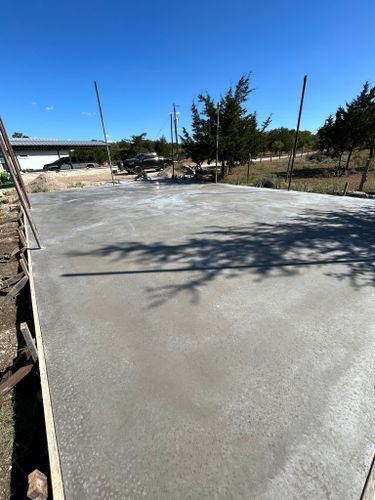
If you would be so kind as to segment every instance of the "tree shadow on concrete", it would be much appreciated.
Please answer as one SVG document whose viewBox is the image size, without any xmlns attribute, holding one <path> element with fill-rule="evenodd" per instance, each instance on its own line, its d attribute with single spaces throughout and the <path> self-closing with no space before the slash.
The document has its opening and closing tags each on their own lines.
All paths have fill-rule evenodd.
<svg viewBox="0 0 375 500">
<path fill-rule="evenodd" d="M 155 241 L 150 243 L 141 241 L 130 241 L 99 247 L 94 253 L 112 262 L 119 262 L 124 270 L 74 274 L 64 274 L 65 277 L 84 276 L 150 274 L 150 283 L 152 283 L 152 274 L 175 273 L 174 283 L 161 286 L 151 286 L 147 289 L 152 307 L 158 306 L 177 294 L 184 292 L 190 293 L 192 302 L 198 303 L 200 289 L 219 277 L 224 276 L 229 279 L 247 273 L 258 281 L 271 277 L 286 277 L 300 274 L 310 266 L 326 268 L 324 274 L 333 278 L 349 282 L 352 287 L 375 286 L 375 207 L 358 207 L 348 211 L 326 211 L 308 210 L 285 221 L 272 223 L 254 223 L 249 226 L 208 226 L 182 241 Z M 84 253 L 70 252 L 70 256 L 92 255 L 93 252 Z M 184 273 L 184 277 L 178 278 L 180 273 Z"/>
</svg>

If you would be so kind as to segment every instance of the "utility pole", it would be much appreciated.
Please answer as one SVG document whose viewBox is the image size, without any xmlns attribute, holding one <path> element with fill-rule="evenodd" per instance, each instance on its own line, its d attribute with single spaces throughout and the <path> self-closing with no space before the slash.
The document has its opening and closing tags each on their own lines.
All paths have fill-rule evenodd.
<svg viewBox="0 0 375 500">
<path fill-rule="evenodd" d="M 177 127 L 178 120 L 177 119 L 176 106 L 173 102 L 173 106 L 174 124 L 175 135 L 176 147 L 176 160 L 179 161 L 179 147 Z"/>
<path fill-rule="evenodd" d="M 174 148 L 173 129 L 173 122 L 172 113 L 170 113 L 170 127 L 171 137 L 172 155 L 172 179 L 176 178 L 175 177 L 175 173 L 174 154 Z"/>
<path fill-rule="evenodd" d="M 108 143 L 107 137 L 104 120 L 101 103 L 98 88 L 97 83 L 95 80 L 94 83 L 97 98 L 100 115 L 105 144 L 106 144 L 107 153 L 109 165 L 113 186 L 115 183 L 112 166 L 112 160 L 111 156 L 110 147 Z"/>
<path fill-rule="evenodd" d="M 304 100 L 305 91 L 307 80 L 307 75 L 304 75 L 304 77 L 301 98 L 299 112 L 295 137 L 293 148 L 291 161 L 290 166 L 289 178 L 288 187 L 288 191 L 290 190 L 292 178 L 294 167 L 294 163 L 296 152 L 298 137 L 299 131 L 302 112 Z"/>
<path fill-rule="evenodd" d="M 219 124 L 220 116 L 220 103 L 218 103 L 217 108 L 217 114 L 216 133 L 216 156 L 215 175 L 215 183 L 219 182 L 218 181 L 218 171 L 219 151 L 219 128 L 220 122 Z"/>
</svg>

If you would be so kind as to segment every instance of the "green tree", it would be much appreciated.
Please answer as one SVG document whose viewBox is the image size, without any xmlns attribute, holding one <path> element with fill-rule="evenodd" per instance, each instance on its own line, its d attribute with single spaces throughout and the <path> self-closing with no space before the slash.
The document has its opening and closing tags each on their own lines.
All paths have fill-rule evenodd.
<svg viewBox="0 0 375 500">
<path fill-rule="evenodd" d="M 231 86 L 217 104 L 209 94 L 199 94 L 197 99 L 200 107 L 193 101 L 192 108 L 192 130 L 190 134 L 184 127 L 182 141 L 185 152 L 192 158 L 195 163 L 200 164 L 205 160 L 211 161 L 215 158 L 216 148 L 217 107 L 219 103 L 219 154 L 223 167 L 225 163 L 231 169 L 235 162 L 247 159 L 249 154 L 253 157 L 257 156 L 262 146 L 262 140 L 261 136 L 263 129 L 267 127 L 270 122 L 270 118 L 265 121 L 262 128 L 258 127 L 256 113 L 248 113 L 245 105 L 251 92 L 249 84 L 249 75 L 243 75 L 233 90 Z"/>
<path fill-rule="evenodd" d="M 318 130 L 319 144 L 320 149 L 330 151 L 336 153 L 339 157 L 339 167 L 341 167 L 341 159 L 344 152 L 348 152 L 346 163 L 342 173 L 348 174 L 351 160 L 353 152 L 357 149 L 369 149 L 369 159 L 366 164 L 363 176 L 363 180 L 360 187 L 363 188 L 373 155 L 373 151 L 375 140 L 375 87 L 370 87 L 369 82 L 365 82 L 359 95 L 344 107 L 340 106 L 337 110 L 334 117 L 330 115 L 323 126 Z"/>
<path fill-rule="evenodd" d="M 162 135 L 158 140 L 154 141 L 154 151 L 160 156 L 167 157 L 171 157 L 172 153 L 172 148 L 170 143 L 168 143 L 164 135 Z"/>
<path fill-rule="evenodd" d="M 20 132 L 15 132 L 12 134 L 12 138 L 28 138 L 30 137 Z"/>
</svg>

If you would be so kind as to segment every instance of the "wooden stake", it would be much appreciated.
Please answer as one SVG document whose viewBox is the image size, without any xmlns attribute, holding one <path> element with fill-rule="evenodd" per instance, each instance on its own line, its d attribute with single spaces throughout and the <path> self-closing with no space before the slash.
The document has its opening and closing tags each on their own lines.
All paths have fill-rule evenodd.
<svg viewBox="0 0 375 500">
<path fill-rule="evenodd" d="M 46 500 L 48 497 L 48 489 L 47 476 L 41 472 L 37 468 L 33 472 L 28 475 L 28 481 L 29 485 L 27 493 L 27 498 L 34 500 Z"/>
<path fill-rule="evenodd" d="M 9 291 L 4 300 L 4 302 L 8 303 L 11 302 L 11 299 L 14 299 L 16 296 L 22 289 L 27 283 L 29 279 L 28 276 L 25 275 L 18 281 L 16 285 L 14 285 L 12 289 Z"/>
<path fill-rule="evenodd" d="M 28 266 L 23 254 L 21 253 L 20 255 L 19 262 L 23 272 L 24 272 L 25 275 L 29 277 L 29 271 Z"/>
<path fill-rule="evenodd" d="M 4 397 L 15 385 L 19 382 L 32 370 L 33 366 L 33 364 L 32 363 L 24 366 L 20 368 L 14 373 L 8 377 L 3 381 L 0 384 L 0 397 Z"/>
<path fill-rule="evenodd" d="M 28 327 L 27 323 L 21 323 L 20 325 L 20 329 L 25 341 L 27 346 L 29 349 L 34 362 L 38 362 L 38 357 L 37 350 L 35 344 L 35 342 Z"/>
</svg>

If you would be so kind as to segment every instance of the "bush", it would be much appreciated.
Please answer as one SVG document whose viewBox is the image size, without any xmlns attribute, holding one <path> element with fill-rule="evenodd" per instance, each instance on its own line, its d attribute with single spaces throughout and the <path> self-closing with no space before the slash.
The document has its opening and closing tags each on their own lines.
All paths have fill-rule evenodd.
<svg viewBox="0 0 375 500">
<path fill-rule="evenodd" d="M 256 184 L 257 187 L 271 188 L 275 188 L 276 183 L 276 179 L 275 178 L 265 177 L 260 179 L 259 179 Z"/>
</svg>

